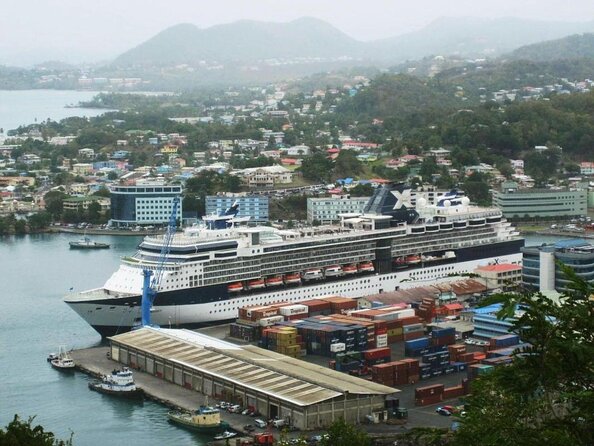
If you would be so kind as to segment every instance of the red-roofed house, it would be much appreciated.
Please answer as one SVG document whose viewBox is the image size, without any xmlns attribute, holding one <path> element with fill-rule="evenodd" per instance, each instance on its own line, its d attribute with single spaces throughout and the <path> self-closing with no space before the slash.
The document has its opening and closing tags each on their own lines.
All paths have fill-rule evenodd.
<svg viewBox="0 0 594 446">
<path fill-rule="evenodd" d="M 351 140 L 347 140 L 342 142 L 342 149 L 346 149 L 358 151 L 363 150 L 367 150 L 376 149 L 380 147 L 380 144 L 366 142 L 362 142 Z"/>
<path fill-rule="evenodd" d="M 489 265 L 477 267 L 474 272 L 484 279 L 488 289 L 492 289 L 499 288 L 503 290 L 508 290 L 513 288 L 521 282 L 522 276 L 522 268 L 520 265 L 512 264 L 492 264 L 494 265 Z"/>
<path fill-rule="evenodd" d="M 281 159 L 281 165 L 297 166 L 301 165 L 301 159 L 285 158 Z"/>
</svg>

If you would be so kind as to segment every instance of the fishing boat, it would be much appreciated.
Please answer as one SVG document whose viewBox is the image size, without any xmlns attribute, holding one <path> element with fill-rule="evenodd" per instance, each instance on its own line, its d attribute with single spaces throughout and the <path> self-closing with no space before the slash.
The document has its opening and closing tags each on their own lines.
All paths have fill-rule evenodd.
<svg viewBox="0 0 594 446">
<path fill-rule="evenodd" d="M 208 406 L 201 406 L 193 412 L 173 411 L 168 412 L 168 421 L 200 432 L 209 432 L 218 431 L 229 427 L 228 423 L 220 420 L 220 412 L 218 409 Z"/>
<path fill-rule="evenodd" d="M 88 237 L 85 236 L 75 241 L 69 241 L 69 245 L 71 249 L 105 249 L 110 248 L 110 244 L 97 242 L 92 240 Z"/>
<path fill-rule="evenodd" d="M 88 386 L 92 390 L 105 394 L 134 399 L 142 399 L 144 394 L 143 390 L 137 387 L 134 382 L 132 371 L 126 367 L 121 370 L 114 370 L 108 375 L 104 375 L 101 380 L 89 382 Z"/>
<path fill-rule="evenodd" d="M 73 371 L 75 368 L 75 364 L 68 351 L 66 351 L 65 347 L 61 346 L 58 354 L 56 358 L 49 360 L 52 367 L 58 370 L 67 371 Z"/>
<path fill-rule="evenodd" d="M 218 435 L 214 436 L 214 439 L 217 440 L 223 440 L 235 437 L 237 434 L 236 432 L 226 431 L 224 431 L 224 432 Z"/>
</svg>

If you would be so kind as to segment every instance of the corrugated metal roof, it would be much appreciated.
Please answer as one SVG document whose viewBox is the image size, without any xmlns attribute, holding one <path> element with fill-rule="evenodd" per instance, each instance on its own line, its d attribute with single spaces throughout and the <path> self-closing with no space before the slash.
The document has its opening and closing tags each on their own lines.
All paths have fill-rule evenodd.
<svg viewBox="0 0 594 446">
<path fill-rule="evenodd" d="M 300 406 L 305 406 L 318 403 L 341 396 L 346 392 L 365 395 L 374 394 L 387 395 L 399 391 L 389 387 L 370 382 L 322 367 L 252 346 L 243 347 L 187 330 L 161 329 L 146 327 L 141 329 L 112 337 L 112 341 L 168 359 L 211 375 Z"/>
</svg>

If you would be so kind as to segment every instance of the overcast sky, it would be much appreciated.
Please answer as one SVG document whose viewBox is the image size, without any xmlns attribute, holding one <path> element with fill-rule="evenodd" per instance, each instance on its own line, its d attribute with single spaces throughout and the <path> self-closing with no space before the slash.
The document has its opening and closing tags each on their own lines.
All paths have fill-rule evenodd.
<svg viewBox="0 0 594 446">
<path fill-rule="evenodd" d="M 55 59 L 92 62 L 113 57 L 149 38 L 169 26 L 185 22 L 204 27 L 245 19 L 282 22 L 305 16 L 311 16 L 325 20 L 356 39 L 369 40 L 398 35 L 421 28 L 437 18 L 445 16 L 518 17 L 546 20 L 575 21 L 594 20 L 594 0 L 572 0 L 566 3 L 548 0 L 283 0 L 11 0 L 2 4 L 0 16 L 0 63 L 22 64 L 26 60 L 39 60 Z"/>
</svg>

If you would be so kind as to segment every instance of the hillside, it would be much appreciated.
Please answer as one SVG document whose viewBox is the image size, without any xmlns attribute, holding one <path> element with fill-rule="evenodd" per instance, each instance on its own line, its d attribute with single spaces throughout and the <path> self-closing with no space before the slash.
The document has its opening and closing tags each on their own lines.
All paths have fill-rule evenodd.
<svg viewBox="0 0 594 446">
<path fill-rule="evenodd" d="M 520 46 L 557 38 L 580 32 L 594 32 L 594 21 L 573 23 L 567 22 L 552 22 L 511 18 L 486 19 L 482 18 L 458 17 L 460 18 L 440 18 L 418 31 L 374 42 L 371 50 L 377 55 L 389 58 L 394 61 L 420 58 L 430 55 L 448 55 L 457 54 L 471 56 L 490 56 L 502 54 Z"/>
<path fill-rule="evenodd" d="M 521 47 L 513 51 L 507 56 L 509 59 L 522 60 L 527 60 L 539 62 L 545 62 L 562 59 L 594 58 L 594 33 L 581 34 L 573 35 L 559 39 L 547 41 Z"/>
<path fill-rule="evenodd" d="M 265 59 L 314 58 L 338 59 L 345 56 L 356 60 L 351 63 L 358 63 L 363 60 L 370 62 L 398 62 L 434 55 L 492 56 L 502 54 L 524 45 L 558 38 L 579 32 L 594 32 L 594 21 L 577 23 L 540 21 L 511 18 L 488 19 L 470 18 L 440 18 L 421 30 L 386 39 L 367 42 L 358 41 L 322 20 L 305 17 L 286 23 L 259 22 L 245 20 L 201 29 L 191 24 L 182 24 L 171 27 L 117 57 L 112 65 L 118 67 L 141 66 L 162 66 L 174 64 L 192 64 L 200 61 L 239 62 L 253 62 Z"/>
<path fill-rule="evenodd" d="M 252 61 L 275 58 L 314 57 L 336 57 L 354 55 L 360 53 L 362 44 L 323 21 L 311 18 L 302 18 L 286 23 L 274 23 L 250 21 L 247 20 L 201 29 L 191 24 L 181 24 L 168 28 L 142 44 L 120 55 L 112 64 L 118 66 L 143 65 L 161 65 L 197 62 L 201 60 L 236 61 Z"/>
</svg>

